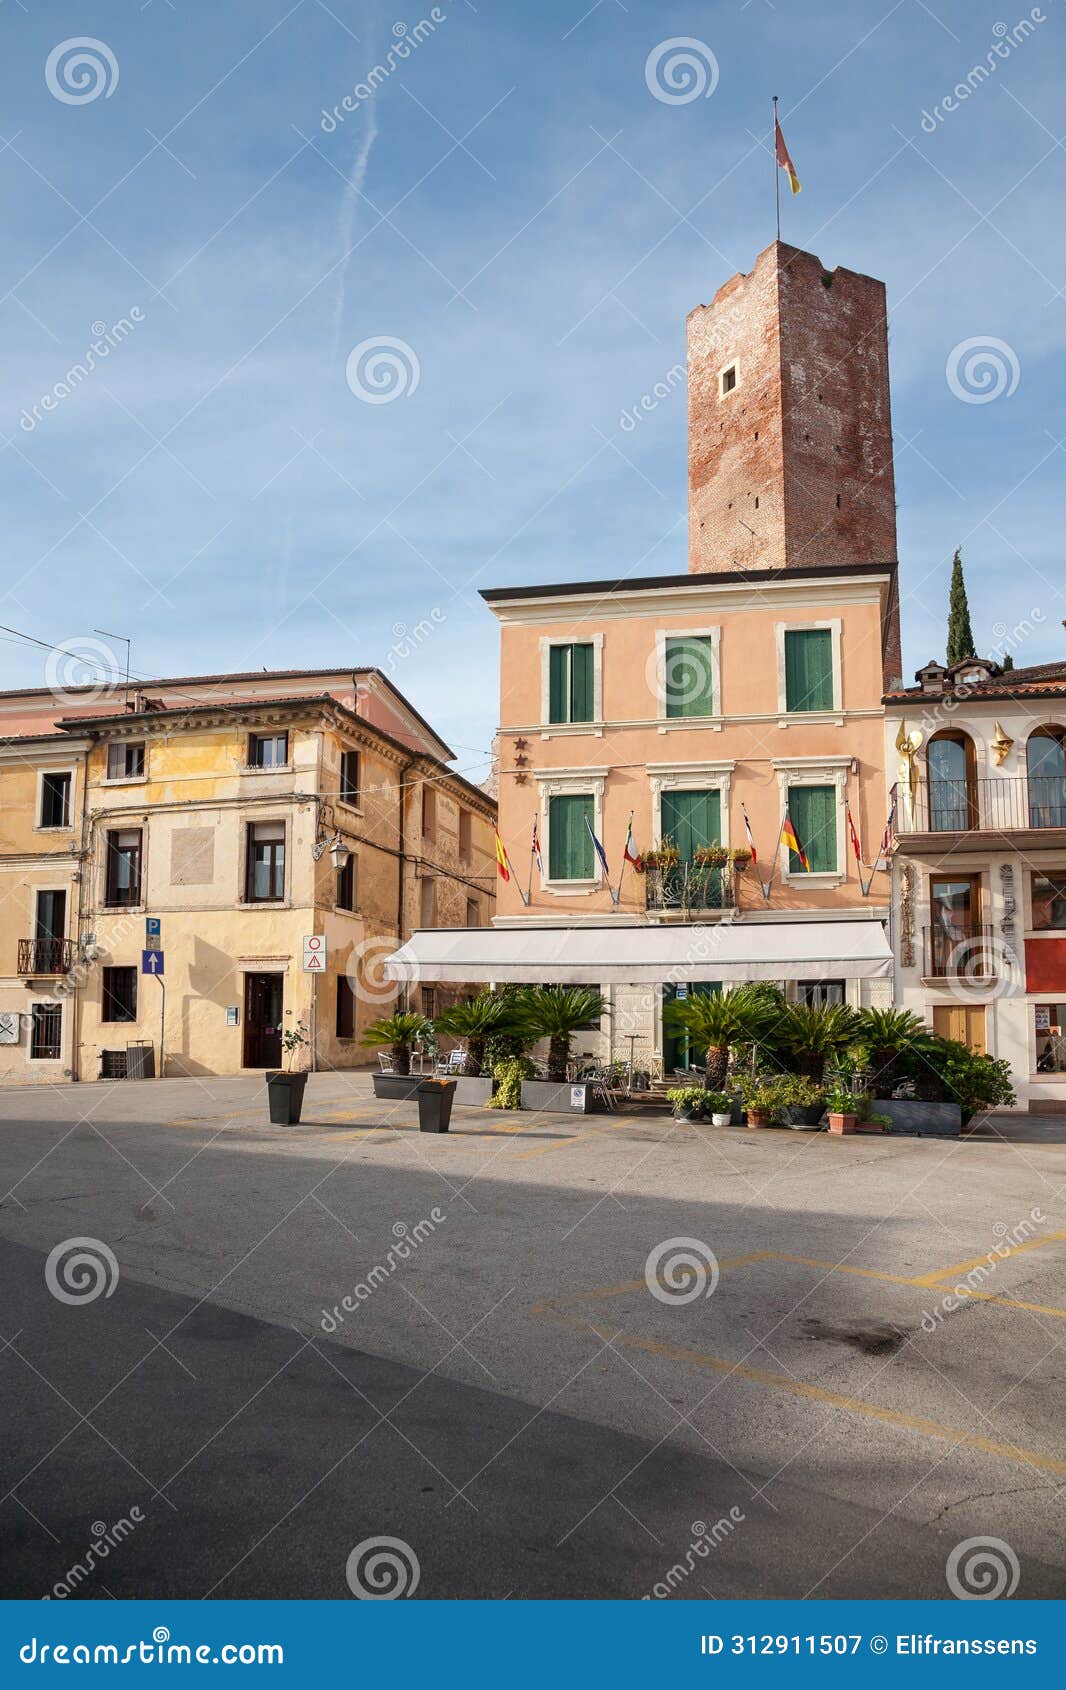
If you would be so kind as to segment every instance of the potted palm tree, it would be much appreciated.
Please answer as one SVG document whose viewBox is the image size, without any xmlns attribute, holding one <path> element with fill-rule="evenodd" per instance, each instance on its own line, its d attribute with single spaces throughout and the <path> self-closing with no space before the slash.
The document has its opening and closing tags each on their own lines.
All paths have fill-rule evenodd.
<svg viewBox="0 0 1066 1690">
<path fill-rule="evenodd" d="M 392 1071 L 373 1074 L 374 1095 L 384 1098 L 407 1098 L 416 1095 L 421 1076 L 410 1076 L 410 1058 L 412 1045 L 423 1033 L 427 1025 L 426 1019 L 416 1012 L 402 1011 L 372 1021 L 366 1028 L 361 1043 L 372 1048 L 389 1048 L 392 1059 Z"/>
<path fill-rule="evenodd" d="M 717 1092 L 722 1091 L 728 1068 L 730 1047 L 746 1043 L 757 1044 L 769 1033 L 775 1015 L 770 1000 L 756 987 L 744 984 L 712 995 L 696 995 L 674 1000 L 664 1008 L 664 1022 L 670 1032 L 686 1032 L 697 1045 L 705 1048 L 705 1089 Z"/>
<path fill-rule="evenodd" d="M 282 1028 L 281 1039 L 285 1062 L 284 1071 L 266 1071 L 269 1118 L 272 1124 L 288 1125 L 300 1123 L 308 1070 L 295 1066 L 299 1053 L 310 1043 L 309 1030 L 301 1018 L 291 1026 Z M 291 1011 L 286 1011 L 286 1016 L 291 1016 Z"/>
<path fill-rule="evenodd" d="M 486 1073 L 486 1047 L 489 1040 L 509 1031 L 514 1020 L 514 1003 L 512 998 L 488 992 L 483 992 L 469 1002 L 449 1006 L 435 1018 L 433 1025 L 435 1033 L 466 1040 L 466 1057 L 463 1076 L 459 1079 L 455 1096 L 464 1105 L 488 1104 L 491 1100 L 494 1082 L 491 1073 Z"/>
<path fill-rule="evenodd" d="M 572 1037 L 579 1032 L 597 1028 L 607 1005 L 597 989 L 590 987 L 554 987 L 538 986 L 524 989 L 514 999 L 515 1018 L 531 1044 L 545 1038 L 549 1041 L 546 1081 L 524 1080 L 522 1084 L 522 1107 L 545 1110 L 558 1109 L 588 1111 L 591 1087 L 567 1085 L 567 1073 Z"/>
<path fill-rule="evenodd" d="M 802 1075 L 814 1080 L 822 1080 L 828 1062 L 835 1067 L 835 1061 L 856 1037 L 857 1013 L 845 1004 L 814 1005 L 810 1004 L 792 1004 L 786 1008 L 777 1028 L 775 1038 L 778 1047 L 791 1059 L 791 1063 Z"/>
</svg>

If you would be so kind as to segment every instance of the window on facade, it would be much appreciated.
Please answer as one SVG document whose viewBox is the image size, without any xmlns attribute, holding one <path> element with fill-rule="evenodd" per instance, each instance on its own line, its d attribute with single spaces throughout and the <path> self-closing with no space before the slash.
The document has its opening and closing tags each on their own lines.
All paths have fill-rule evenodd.
<svg viewBox="0 0 1066 1690">
<path fill-rule="evenodd" d="M 145 765 L 145 747 L 143 742 L 132 743 L 109 744 L 107 758 L 107 780 L 133 779 L 143 776 Z"/>
<path fill-rule="evenodd" d="M 1066 1073 L 1066 1002 L 1037 1004 L 1033 1006 L 1035 1029 L 1036 1068 L 1038 1073 Z"/>
<path fill-rule="evenodd" d="M 595 869 L 593 843 L 588 829 L 594 826 L 594 800 L 592 794 L 563 794 L 549 798 L 549 876 L 551 880 L 588 880 L 594 877 Z"/>
<path fill-rule="evenodd" d="M 142 851 L 142 834 L 140 829 L 108 831 L 106 853 L 106 881 L 105 902 L 111 906 L 130 906 L 138 904 L 141 899 Z"/>
<path fill-rule="evenodd" d="M 1034 827 L 1066 827 L 1066 731 L 1057 726 L 1044 726 L 1035 730 L 1028 740 L 1026 752 L 1029 796 L 1029 826 Z"/>
<path fill-rule="evenodd" d="M 57 1003 L 34 1003 L 31 1008 L 30 1058 L 36 1060 L 58 1060 L 61 1055 L 62 1017 L 62 1006 Z"/>
<path fill-rule="evenodd" d="M 350 981 L 343 975 L 339 975 L 337 979 L 336 1024 L 336 1037 L 346 1039 L 354 1038 L 356 1021 L 356 1004 L 355 993 Z"/>
<path fill-rule="evenodd" d="M 343 868 L 337 871 L 337 892 L 336 903 L 338 908 L 352 912 L 356 906 L 356 879 L 355 870 L 356 860 L 354 855 L 350 855 Z"/>
<path fill-rule="evenodd" d="M 809 870 L 805 871 L 798 855 L 789 849 L 789 872 L 793 875 L 812 873 L 829 873 L 837 871 L 837 794 L 835 786 L 792 786 L 788 790 L 788 814 L 799 843 L 808 859 Z"/>
<path fill-rule="evenodd" d="M 930 738 L 927 749 L 928 800 L 929 826 L 934 831 L 965 831 L 978 825 L 978 808 L 974 744 L 965 733 L 957 730 L 940 730 Z"/>
<path fill-rule="evenodd" d="M 435 987 L 421 987 L 421 1010 L 424 1017 L 432 1020 L 437 1014 L 437 995 Z"/>
<path fill-rule="evenodd" d="M 428 876 L 423 878 L 420 884 L 420 925 L 424 928 L 433 927 L 436 923 L 436 879 Z"/>
<path fill-rule="evenodd" d="M 69 772 L 57 773 L 48 772 L 42 776 L 40 826 L 45 828 L 70 826 L 70 800 L 72 777 Z"/>
<path fill-rule="evenodd" d="M 35 922 L 35 938 L 39 941 L 62 941 L 66 934 L 66 891 L 61 889 L 38 891 L 36 897 Z"/>
<path fill-rule="evenodd" d="M 846 983 L 841 980 L 827 980 L 814 982 L 801 982 L 797 984 L 796 992 L 797 1002 L 814 1006 L 840 1005 L 846 1002 Z"/>
<path fill-rule="evenodd" d="M 720 391 L 723 396 L 734 390 L 737 384 L 737 370 L 734 364 L 722 371 L 720 381 Z"/>
<path fill-rule="evenodd" d="M 358 806 L 360 791 L 360 753 L 356 750 L 345 750 L 341 756 L 340 779 L 340 789 L 339 794 L 341 801 L 354 806 Z"/>
<path fill-rule="evenodd" d="M 1032 873 L 1031 878 L 1032 928 L 1036 930 L 1066 930 L 1066 871 L 1042 874 Z"/>
<path fill-rule="evenodd" d="M 421 812 L 422 834 L 425 839 L 434 839 L 436 834 L 436 789 L 431 785 L 425 782 L 422 787 Z"/>
<path fill-rule="evenodd" d="M 594 644 L 589 642 L 563 645 L 552 645 L 549 649 L 549 722 L 554 723 L 592 722 L 594 714 Z"/>
<path fill-rule="evenodd" d="M 248 755 L 248 766 L 258 768 L 270 768 L 284 766 L 288 760 L 288 733 L 270 735 L 251 734 L 249 738 Z"/>
<path fill-rule="evenodd" d="M 251 824 L 248 829 L 246 887 L 246 900 L 251 902 L 278 901 L 284 897 L 285 830 L 282 821 Z"/>
<path fill-rule="evenodd" d="M 469 927 L 476 927 L 480 925 L 480 919 L 479 904 L 477 898 L 468 898 L 466 904 L 466 925 Z"/>
<path fill-rule="evenodd" d="M 784 643 L 786 708 L 789 712 L 800 712 L 828 710 L 834 708 L 832 633 L 830 629 L 812 629 L 785 630 Z"/>
<path fill-rule="evenodd" d="M 711 638 L 702 636 L 679 636 L 665 639 L 664 650 L 665 709 L 667 717 L 680 718 L 711 715 L 713 711 L 713 659 Z"/>
<path fill-rule="evenodd" d="M 458 825 L 458 847 L 460 858 L 467 862 L 472 857 L 472 813 L 460 807 Z"/>
<path fill-rule="evenodd" d="M 127 1023 L 137 1021 L 137 972 L 134 966 L 103 968 L 102 1021 Z"/>
</svg>

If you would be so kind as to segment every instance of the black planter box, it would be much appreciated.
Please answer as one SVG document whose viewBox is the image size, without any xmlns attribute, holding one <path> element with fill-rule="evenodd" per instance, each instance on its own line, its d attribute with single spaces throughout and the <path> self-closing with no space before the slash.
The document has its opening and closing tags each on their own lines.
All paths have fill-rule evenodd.
<svg viewBox="0 0 1066 1690">
<path fill-rule="evenodd" d="M 456 1087 L 455 1080 L 439 1081 L 420 1081 L 417 1090 L 420 1132 L 444 1133 L 448 1131 Z"/>
<path fill-rule="evenodd" d="M 782 1106 L 781 1117 L 782 1124 L 794 1129 L 813 1130 L 818 1127 L 825 1113 L 824 1103 L 812 1106 L 802 1106 L 798 1105 Z"/>
<path fill-rule="evenodd" d="M 305 1089 L 308 1075 L 306 1071 L 296 1072 L 268 1071 L 266 1075 L 268 1093 L 269 1119 L 272 1124 L 287 1125 L 300 1123 Z"/>
<path fill-rule="evenodd" d="M 416 1097 L 419 1087 L 423 1082 L 422 1076 L 408 1076 L 395 1074 L 376 1073 L 372 1075 L 374 1095 L 378 1098 L 392 1100 L 407 1100 Z"/>
</svg>

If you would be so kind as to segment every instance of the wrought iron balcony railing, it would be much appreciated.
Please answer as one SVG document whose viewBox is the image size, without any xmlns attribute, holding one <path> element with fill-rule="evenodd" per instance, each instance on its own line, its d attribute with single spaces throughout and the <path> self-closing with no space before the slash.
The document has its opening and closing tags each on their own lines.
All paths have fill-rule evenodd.
<svg viewBox="0 0 1066 1690">
<path fill-rule="evenodd" d="M 998 974 L 997 950 L 991 926 L 975 923 L 958 923 L 949 928 L 936 926 L 924 928 L 923 963 L 923 977 L 930 979 L 963 980 L 971 982 L 994 979 Z"/>
<path fill-rule="evenodd" d="M 734 876 L 728 868 L 716 868 L 684 863 L 665 867 L 648 867 L 644 873 L 647 909 L 689 911 L 726 910 L 735 908 L 736 898 Z"/>
<path fill-rule="evenodd" d="M 896 805 L 895 832 L 899 836 L 915 833 L 955 833 L 979 830 L 1008 831 L 1066 828 L 1066 776 L 1048 775 L 960 780 L 919 780 L 912 805 L 907 787 L 901 782 L 895 787 Z"/>
<path fill-rule="evenodd" d="M 60 976 L 68 973 L 74 962 L 74 942 L 69 939 L 19 939 L 18 944 L 18 974 L 25 976 Z"/>
</svg>

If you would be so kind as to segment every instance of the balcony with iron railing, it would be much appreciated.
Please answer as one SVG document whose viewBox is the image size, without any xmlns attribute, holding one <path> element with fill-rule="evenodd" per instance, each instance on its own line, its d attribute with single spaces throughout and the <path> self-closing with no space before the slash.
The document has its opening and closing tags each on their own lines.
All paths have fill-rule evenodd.
<svg viewBox="0 0 1066 1690">
<path fill-rule="evenodd" d="M 685 914 L 718 910 L 728 911 L 736 907 L 735 873 L 728 867 L 713 867 L 692 863 L 679 863 L 666 866 L 647 867 L 644 872 L 646 910 Z"/>
<path fill-rule="evenodd" d="M 59 976 L 67 974 L 74 963 L 74 942 L 69 939 L 43 938 L 31 938 L 18 940 L 18 972 L 20 976 Z"/>
<path fill-rule="evenodd" d="M 1044 832 L 1053 829 L 1066 830 L 1066 775 L 1036 775 L 993 778 L 919 780 L 912 801 L 909 787 L 901 781 L 895 788 L 896 807 L 895 834 L 902 847 L 908 835 L 955 834 L 985 830 L 1000 833 Z"/>
<path fill-rule="evenodd" d="M 923 978 L 932 980 L 961 981 L 974 984 L 995 979 L 1000 970 L 997 961 L 997 950 L 991 926 L 978 923 L 957 923 L 949 927 L 932 925 L 923 929 Z"/>
</svg>

